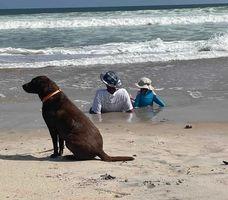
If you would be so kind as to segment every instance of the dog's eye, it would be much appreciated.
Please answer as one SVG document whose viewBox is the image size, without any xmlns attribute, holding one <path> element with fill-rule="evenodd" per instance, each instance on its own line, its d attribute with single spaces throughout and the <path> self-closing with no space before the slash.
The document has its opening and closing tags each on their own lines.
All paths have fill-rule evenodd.
<svg viewBox="0 0 228 200">
<path fill-rule="evenodd" d="M 38 84 L 39 85 L 42 81 L 38 79 L 33 79 L 31 82 L 32 84 L 37 85 Z"/>
<path fill-rule="evenodd" d="M 36 80 L 32 79 L 31 83 L 34 84 L 36 83 Z"/>
</svg>

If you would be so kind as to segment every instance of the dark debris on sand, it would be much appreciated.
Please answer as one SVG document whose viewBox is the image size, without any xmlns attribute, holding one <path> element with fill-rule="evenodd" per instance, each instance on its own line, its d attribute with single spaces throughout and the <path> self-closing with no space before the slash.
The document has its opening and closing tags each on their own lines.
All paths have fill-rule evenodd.
<svg viewBox="0 0 228 200">
<path fill-rule="evenodd" d="M 108 174 L 105 174 L 100 176 L 102 180 L 111 180 L 117 178 Z"/>
<path fill-rule="evenodd" d="M 187 124 L 185 127 L 185 129 L 191 129 L 192 127 L 192 125 L 191 124 Z"/>
<path fill-rule="evenodd" d="M 223 161 L 224 165 L 228 165 L 228 161 Z"/>
</svg>

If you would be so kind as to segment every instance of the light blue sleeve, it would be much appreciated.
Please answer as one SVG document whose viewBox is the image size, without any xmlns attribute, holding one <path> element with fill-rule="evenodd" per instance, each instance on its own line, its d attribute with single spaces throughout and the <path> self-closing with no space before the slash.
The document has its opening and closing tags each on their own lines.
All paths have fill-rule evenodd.
<svg viewBox="0 0 228 200">
<path fill-rule="evenodd" d="M 153 100 L 155 103 L 162 107 L 166 106 L 165 105 L 164 101 L 158 96 L 156 95 L 154 95 Z"/>
<path fill-rule="evenodd" d="M 139 107 L 139 103 L 140 95 L 139 93 L 136 97 L 136 99 L 134 101 L 133 107 L 135 108 Z"/>
</svg>

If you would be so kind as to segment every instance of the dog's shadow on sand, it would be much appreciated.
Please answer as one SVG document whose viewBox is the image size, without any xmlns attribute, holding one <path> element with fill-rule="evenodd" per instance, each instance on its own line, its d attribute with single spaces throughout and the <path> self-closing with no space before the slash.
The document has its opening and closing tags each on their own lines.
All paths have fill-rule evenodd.
<svg viewBox="0 0 228 200">
<path fill-rule="evenodd" d="M 55 158 L 51 158 L 50 156 L 42 157 L 36 157 L 32 155 L 24 154 L 7 155 L 4 155 L 0 154 L 0 160 L 6 160 L 23 161 L 43 161 L 60 162 L 67 162 L 84 161 L 90 161 L 88 160 L 81 160 L 75 159 L 77 158 L 72 155 L 67 155 Z M 91 160 L 100 160 L 95 158 Z"/>
</svg>

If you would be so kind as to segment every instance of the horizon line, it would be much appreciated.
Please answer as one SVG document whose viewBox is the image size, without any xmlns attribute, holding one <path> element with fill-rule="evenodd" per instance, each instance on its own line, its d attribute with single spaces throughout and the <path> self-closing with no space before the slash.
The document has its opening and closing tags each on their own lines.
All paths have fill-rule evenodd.
<svg viewBox="0 0 228 200">
<path fill-rule="evenodd" d="M 25 14 L 29 14 L 48 13 L 57 13 L 61 11 L 61 13 L 66 12 L 92 12 L 119 11 L 125 11 L 144 10 L 148 10 L 169 9 L 175 9 L 194 8 L 198 8 L 215 7 L 228 6 L 228 3 L 217 3 L 203 4 L 205 3 L 200 4 L 196 3 L 198 4 L 190 4 L 170 5 L 159 5 L 143 6 L 113 6 L 105 7 L 107 6 L 101 7 L 70 7 L 42 8 L 44 7 L 38 8 L 9 8 L 1 9 L 0 7 L 0 15 L 4 15 Z"/>
</svg>

